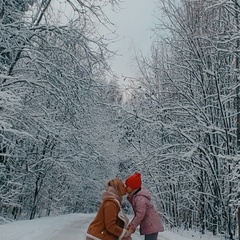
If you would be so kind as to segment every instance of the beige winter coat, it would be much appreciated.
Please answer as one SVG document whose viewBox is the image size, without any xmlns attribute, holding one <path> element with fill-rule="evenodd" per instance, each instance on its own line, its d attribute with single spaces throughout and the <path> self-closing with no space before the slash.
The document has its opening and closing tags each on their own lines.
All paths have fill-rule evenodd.
<svg viewBox="0 0 240 240">
<path fill-rule="evenodd" d="M 106 192 L 102 195 L 103 201 L 99 209 L 95 218 L 89 226 L 87 232 L 87 240 L 124 240 L 128 238 L 123 237 L 127 231 L 126 229 L 128 225 L 129 220 L 122 210 L 120 203 L 121 199 L 117 196 L 113 189 L 109 189 L 111 190 Z"/>
</svg>

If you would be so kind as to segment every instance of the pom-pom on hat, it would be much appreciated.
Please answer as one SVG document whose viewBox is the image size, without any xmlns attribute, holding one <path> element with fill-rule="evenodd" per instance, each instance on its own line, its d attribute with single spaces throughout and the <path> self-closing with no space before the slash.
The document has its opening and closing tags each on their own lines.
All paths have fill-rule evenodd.
<svg viewBox="0 0 240 240">
<path fill-rule="evenodd" d="M 142 184 L 141 175 L 141 173 L 134 173 L 134 174 L 130 176 L 126 179 L 125 183 L 127 187 L 131 187 L 134 190 L 140 188 Z"/>
</svg>

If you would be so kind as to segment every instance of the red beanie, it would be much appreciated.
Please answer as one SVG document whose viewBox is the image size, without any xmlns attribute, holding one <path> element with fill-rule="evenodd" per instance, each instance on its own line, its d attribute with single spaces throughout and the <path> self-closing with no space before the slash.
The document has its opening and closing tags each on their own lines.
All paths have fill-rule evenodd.
<svg viewBox="0 0 240 240">
<path fill-rule="evenodd" d="M 140 188 L 142 184 L 141 175 L 140 173 L 136 173 L 132 175 L 126 179 L 125 183 L 127 187 L 131 187 L 133 190 L 136 189 Z"/>
</svg>

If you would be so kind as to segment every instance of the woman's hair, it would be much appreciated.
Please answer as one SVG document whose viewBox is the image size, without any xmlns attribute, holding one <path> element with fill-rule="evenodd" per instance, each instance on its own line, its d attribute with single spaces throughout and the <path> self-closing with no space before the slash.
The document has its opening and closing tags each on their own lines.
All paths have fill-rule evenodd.
<svg viewBox="0 0 240 240">
<path fill-rule="evenodd" d="M 120 192 L 121 190 L 122 185 L 124 184 L 122 180 L 119 178 L 116 178 L 109 180 L 107 184 L 108 187 L 113 187 L 116 191 Z"/>
</svg>

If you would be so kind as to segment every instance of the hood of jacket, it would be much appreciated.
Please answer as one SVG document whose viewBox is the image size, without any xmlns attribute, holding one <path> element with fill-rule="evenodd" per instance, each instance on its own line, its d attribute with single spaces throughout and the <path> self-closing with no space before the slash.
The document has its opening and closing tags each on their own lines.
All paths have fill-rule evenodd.
<svg viewBox="0 0 240 240">
<path fill-rule="evenodd" d="M 108 189 L 102 193 L 102 201 L 104 201 L 110 199 L 114 199 L 118 201 L 120 205 L 122 201 L 122 196 L 112 187 L 108 187 Z"/>
</svg>

